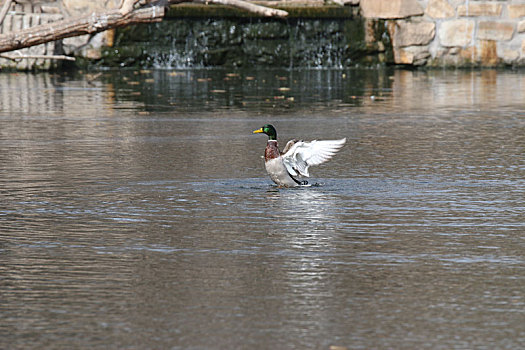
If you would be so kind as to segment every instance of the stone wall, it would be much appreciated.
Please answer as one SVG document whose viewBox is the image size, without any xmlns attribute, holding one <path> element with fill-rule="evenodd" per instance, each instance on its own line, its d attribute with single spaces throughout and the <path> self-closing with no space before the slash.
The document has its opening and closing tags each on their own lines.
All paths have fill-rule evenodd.
<svg viewBox="0 0 525 350">
<path fill-rule="evenodd" d="M 361 14 L 369 20 L 383 19 L 387 20 L 394 53 L 395 64 L 438 66 L 497 66 L 502 65 L 525 66 L 525 1 L 515 0 L 483 1 L 469 0 L 360 0 Z"/>
</svg>

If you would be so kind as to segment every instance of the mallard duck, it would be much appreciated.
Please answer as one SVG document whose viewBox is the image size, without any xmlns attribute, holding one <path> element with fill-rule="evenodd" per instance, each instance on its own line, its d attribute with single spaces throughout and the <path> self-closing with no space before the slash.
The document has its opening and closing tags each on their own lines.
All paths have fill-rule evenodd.
<svg viewBox="0 0 525 350">
<path fill-rule="evenodd" d="M 300 181 L 294 177 L 301 176 L 309 177 L 308 168 L 313 165 L 321 164 L 329 160 L 346 142 L 346 138 L 338 140 L 327 140 L 306 142 L 294 139 L 289 141 L 281 153 L 278 147 L 276 130 L 272 125 L 268 124 L 252 132 L 255 133 L 263 133 L 269 136 L 264 156 L 266 170 L 272 180 L 280 187 L 292 187 L 308 185 L 308 181 Z"/>
</svg>

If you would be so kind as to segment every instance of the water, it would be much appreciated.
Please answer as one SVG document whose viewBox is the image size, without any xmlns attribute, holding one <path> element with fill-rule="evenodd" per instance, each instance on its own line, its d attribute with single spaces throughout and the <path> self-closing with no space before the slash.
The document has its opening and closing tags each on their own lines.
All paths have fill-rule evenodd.
<svg viewBox="0 0 525 350">
<path fill-rule="evenodd" d="M 0 349 L 134 348 L 199 349 L 327 349 L 334 345 L 355 349 L 516 349 L 525 346 L 524 170 L 525 120 L 523 112 L 525 74 L 511 71 L 428 71 L 351 70 L 259 71 L 190 70 L 105 72 L 101 75 L 63 74 L 0 74 L 0 317 Z M 266 176 L 261 158 L 267 137 L 250 133 L 269 121 L 276 126 L 282 146 L 288 138 L 323 139 L 347 137 L 347 145 L 332 161 L 310 170 L 315 187 L 278 190 Z"/>
<path fill-rule="evenodd" d="M 233 67 L 251 67 L 255 66 L 296 68 L 301 67 L 345 67 L 359 65 L 371 66 L 373 62 L 378 63 L 383 55 L 372 51 L 363 31 L 363 22 L 351 8 L 332 10 L 336 18 L 329 18 L 327 11 L 321 11 L 326 18 L 319 18 L 319 13 L 312 15 L 311 8 L 306 10 L 311 18 L 305 19 L 291 17 L 286 20 L 271 20 L 260 18 L 234 18 L 225 13 L 223 17 L 214 12 L 211 18 L 194 7 L 182 7 L 173 10 L 166 20 L 153 24 L 146 24 L 118 29 L 115 38 L 115 42 L 111 49 L 105 50 L 96 65 L 116 67 L 153 67 L 161 69 L 228 66 Z M 368 31 L 379 33 L 386 31 L 386 26 L 376 25 Z M 377 41 L 383 40 L 378 36 Z"/>
</svg>

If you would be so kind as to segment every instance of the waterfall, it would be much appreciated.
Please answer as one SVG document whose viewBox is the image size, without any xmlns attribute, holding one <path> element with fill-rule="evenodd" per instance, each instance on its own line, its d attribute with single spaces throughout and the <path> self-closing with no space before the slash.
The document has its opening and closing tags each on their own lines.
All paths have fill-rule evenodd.
<svg viewBox="0 0 525 350">
<path fill-rule="evenodd" d="M 248 67 L 253 65 L 292 68 L 304 67 L 313 68 L 341 68 L 357 64 L 362 57 L 371 54 L 367 50 L 364 41 L 361 21 L 352 19 L 289 19 L 285 21 L 279 21 L 264 19 L 226 18 L 207 19 L 175 18 L 144 27 L 140 30 L 125 32 L 120 36 L 120 41 L 114 51 L 118 53 L 128 52 L 127 65 L 152 67 L 162 69 L 220 66 Z"/>
</svg>

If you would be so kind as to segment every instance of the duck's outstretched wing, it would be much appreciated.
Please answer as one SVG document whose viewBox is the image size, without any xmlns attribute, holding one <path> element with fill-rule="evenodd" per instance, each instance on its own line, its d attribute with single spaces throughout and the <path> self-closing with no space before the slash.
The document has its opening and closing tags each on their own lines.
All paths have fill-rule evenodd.
<svg viewBox="0 0 525 350">
<path fill-rule="evenodd" d="M 310 166 L 324 163 L 332 157 L 346 142 L 346 138 L 338 140 L 325 140 L 319 141 L 315 140 L 310 142 L 296 141 L 282 157 L 285 165 L 288 171 L 292 176 L 296 176 L 299 174 L 307 177 L 309 176 L 308 169 Z"/>
</svg>

